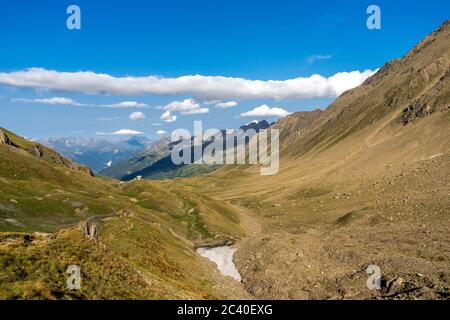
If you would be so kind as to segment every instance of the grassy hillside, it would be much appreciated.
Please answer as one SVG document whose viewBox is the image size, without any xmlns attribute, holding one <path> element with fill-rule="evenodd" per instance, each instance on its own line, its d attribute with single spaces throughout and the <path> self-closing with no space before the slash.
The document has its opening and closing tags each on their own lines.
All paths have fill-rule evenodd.
<svg viewBox="0 0 450 320">
<path fill-rule="evenodd" d="M 116 181 L 92 177 L 89 173 L 65 164 L 67 160 L 52 152 L 47 158 L 27 152 L 36 145 L 5 131 L 9 142 L 0 144 L 0 271 L 0 298 L 57 299 L 61 298 L 88 299 L 108 298 L 181 299 L 231 297 L 245 297 L 246 293 L 234 282 L 219 276 L 212 265 L 208 264 L 194 252 L 195 246 L 233 242 L 244 235 L 236 212 L 232 207 L 196 193 L 190 188 L 176 188 L 162 182 L 135 182 L 120 184 Z M 81 291 L 66 290 L 66 268 L 72 264 L 81 266 L 84 285 Z M 55 164 L 52 159 L 60 159 L 61 163 Z"/>
</svg>

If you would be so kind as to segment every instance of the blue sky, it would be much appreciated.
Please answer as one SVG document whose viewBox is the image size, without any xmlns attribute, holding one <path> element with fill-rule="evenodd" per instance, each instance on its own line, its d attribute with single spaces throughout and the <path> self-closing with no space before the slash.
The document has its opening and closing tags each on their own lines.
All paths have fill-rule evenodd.
<svg viewBox="0 0 450 320">
<path fill-rule="evenodd" d="M 250 113 L 246 118 L 240 116 L 264 104 L 269 107 L 268 120 L 275 121 L 281 110 L 292 112 L 326 107 L 346 84 L 351 87 L 357 74 L 350 74 L 341 80 L 328 80 L 339 72 L 375 70 L 387 61 L 401 56 L 450 16 L 450 2 L 445 0 L 411 1 L 402 0 L 378 1 L 351 0 L 331 1 L 201 0 L 168 1 L 44 0 L 39 1 L 3 0 L 0 5 L 0 80 L 0 109 L 0 125 L 28 137 L 52 137 L 111 133 L 123 129 L 139 131 L 155 138 L 158 130 L 171 131 L 177 128 L 192 128 L 193 120 L 203 120 L 206 127 L 231 128 L 253 120 L 259 112 Z M 372 3 L 381 7 L 382 30 L 369 30 L 366 26 L 366 9 Z M 81 30 L 68 30 L 66 26 L 66 8 L 74 3 L 81 8 Z M 125 76 L 132 77 L 139 88 L 133 91 L 117 89 Z M 118 108 L 120 102 L 137 102 L 141 108 Z M 171 122 L 161 121 L 161 115 L 167 111 L 178 120 Z M 142 112 L 146 119 L 133 121 L 129 117 L 132 112 Z M 224 109 L 216 108 L 217 103 L 235 102 L 236 106 Z M 182 111 L 183 106 L 195 111 L 208 109 L 209 113 L 201 112 L 185 115 Z M 92 93 L 82 86 L 92 78 Z M 71 73 L 68 79 L 58 79 L 61 72 Z M 310 77 L 316 73 L 322 79 L 317 83 Z M 109 75 L 104 85 L 99 74 Z M 294 84 L 283 80 L 304 79 Z M 200 74 L 198 79 L 180 77 Z M 79 71 L 91 71 L 92 75 L 78 74 Z M 273 84 L 268 80 L 280 80 L 282 84 Z M 167 87 L 158 79 L 168 79 Z M 318 91 L 315 84 L 327 87 Z M 40 69 L 26 73 L 32 67 Z M 149 80 L 142 77 L 159 76 Z M 296 90 L 305 93 L 296 95 Z M 32 84 L 29 77 L 35 77 Z M 45 71 L 56 72 L 49 75 Z"/>
</svg>

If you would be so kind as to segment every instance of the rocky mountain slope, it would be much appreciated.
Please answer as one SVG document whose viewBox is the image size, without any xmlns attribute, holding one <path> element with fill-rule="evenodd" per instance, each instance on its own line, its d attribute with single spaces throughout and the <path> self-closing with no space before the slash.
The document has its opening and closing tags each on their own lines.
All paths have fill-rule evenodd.
<svg viewBox="0 0 450 320">
<path fill-rule="evenodd" d="M 192 179 L 191 184 L 243 208 L 251 236 L 241 244 L 237 254 L 237 263 L 247 290 L 257 297 L 263 299 L 279 298 L 286 299 L 363 299 L 367 298 L 388 299 L 447 299 L 450 295 L 450 244 L 448 240 L 450 220 L 450 85 L 448 76 L 450 71 L 450 22 L 447 21 L 402 58 L 388 63 L 362 85 L 343 94 L 326 110 L 293 114 L 279 121 L 274 127 L 280 129 L 281 145 L 280 171 L 276 176 L 260 177 L 259 168 L 244 166 L 222 168 L 207 179 L 202 178 Z M 369 276 L 365 271 L 372 264 L 381 269 L 382 290 L 369 290 L 365 284 Z"/>
<path fill-rule="evenodd" d="M 74 170 L 86 172 L 93 176 L 93 174 L 88 167 L 81 166 L 77 164 L 71 160 L 63 157 L 58 153 L 51 149 L 46 147 L 41 144 L 24 139 L 3 128 L 0 128 L 0 145 L 10 146 L 10 147 L 14 148 L 16 152 L 26 153 L 33 156 L 45 161 L 49 164 Z"/>
</svg>

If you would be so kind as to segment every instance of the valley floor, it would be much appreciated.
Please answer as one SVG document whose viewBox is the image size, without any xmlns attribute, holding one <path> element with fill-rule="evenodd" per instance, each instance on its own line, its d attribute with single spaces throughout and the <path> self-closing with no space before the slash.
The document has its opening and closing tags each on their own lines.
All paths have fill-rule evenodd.
<svg viewBox="0 0 450 320">
<path fill-rule="evenodd" d="M 265 188 L 247 195 L 237 185 L 235 191 L 226 191 L 224 198 L 239 207 L 240 216 L 248 232 L 248 237 L 241 241 L 235 259 L 247 291 L 259 299 L 448 299 L 450 295 L 450 243 L 449 238 L 450 216 L 450 156 L 447 154 L 406 165 L 385 167 L 386 174 L 372 181 L 345 183 L 338 189 L 324 183 L 318 185 L 310 184 L 299 192 L 286 196 L 284 201 L 279 197 L 284 185 L 278 185 L 275 200 Z M 369 290 L 366 284 L 370 276 L 366 271 L 370 265 L 379 267 L 381 278 L 381 290 Z M 223 196 L 223 190 L 217 188 L 216 193 Z"/>
</svg>

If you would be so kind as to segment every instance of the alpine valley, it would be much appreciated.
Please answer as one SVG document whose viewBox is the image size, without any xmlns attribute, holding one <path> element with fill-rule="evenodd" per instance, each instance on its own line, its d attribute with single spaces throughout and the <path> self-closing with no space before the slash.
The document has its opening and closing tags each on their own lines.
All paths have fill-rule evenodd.
<svg viewBox="0 0 450 320">
<path fill-rule="evenodd" d="M 101 141 L 82 142 L 66 140 L 29 141 L 6 129 L 0 129 L 0 299 L 376 299 L 449 299 L 450 293 L 450 22 L 446 21 L 401 58 L 388 62 L 360 86 L 343 93 L 327 109 L 289 114 L 269 127 L 280 130 L 280 170 L 278 174 L 262 178 L 258 166 L 243 165 L 221 166 L 213 169 L 188 166 L 176 168 L 166 166 L 171 146 L 168 138 L 152 143 L 134 138 L 103 149 Z M 233 261 L 242 279 L 238 281 L 220 273 L 215 264 L 199 255 L 195 250 L 232 245 L 237 249 Z M 82 285 L 80 290 L 67 289 L 67 267 L 74 264 L 81 268 Z M 374 264 L 381 272 L 381 290 L 368 290 L 366 269 Z M 92 170 L 76 162 L 91 164 Z"/>
</svg>

